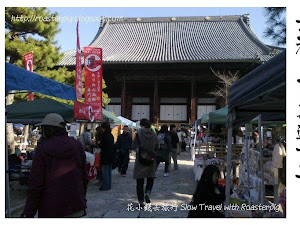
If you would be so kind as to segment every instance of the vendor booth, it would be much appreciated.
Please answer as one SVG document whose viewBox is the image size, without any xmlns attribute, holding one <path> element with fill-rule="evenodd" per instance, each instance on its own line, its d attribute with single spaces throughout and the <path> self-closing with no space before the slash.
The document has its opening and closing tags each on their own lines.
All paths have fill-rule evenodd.
<svg viewBox="0 0 300 225">
<path fill-rule="evenodd" d="M 277 164 L 273 162 L 279 158 L 275 155 L 280 155 L 280 164 L 278 168 L 282 167 L 282 161 L 285 156 L 285 134 L 284 127 L 286 111 L 286 52 L 283 51 L 236 82 L 229 89 L 229 97 L 228 114 L 226 124 L 228 129 L 227 144 L 228 148 L 227 155 L 226 171 L 228 175 L 226 178 L 226 198 L 225 205 L 229 205 L 232 201 L 243 202 L 249 205 L 261 204 L 265 205 L 272 204 L 266 200 L 265 185 L 273 182 L 274 188 L 274 203 L 278 205 L 278 177 L 272 168 Z M 241 126 L 245 126 L 245 144 L 242 151 L 242 167 L 240 173 L 243 174 L 238 187 L 233 190 L 233 195 L 230 195 L 230 184 L 232 183 L 230 174 L 232 163 L 232 133 L 233 129 Z M 265 120 L 267 124 L 279 127 L 276 131 L 278 137 L 273 137 L 273 143 L 268 143 L 269 147 L 267 149 L 267 144 L 263 145 L 263 138 L 270 141 L 271 136 L 267 133 L 272 131 L 264 130 L 262 125 Z M 227 209 L 226 214 L 227 217 L 250 217 L 255 216 L 262 217 L 266 217 L 268 213 L 256 211 L 261 215 L 253 215 L 254 211 L 242 212 L 239 216 L 238 211 L 234 212 Z M 257 131 L 252 130 L 252 126 L 248 125 L 250 122 L 257 123 Z M 256 143 L 250 143 L 250 137 L 256 139 Z M 269 172 L 270 179 L 267 178 Z"/>
<path fill-rule="evenodd" d="M 225 124 L 228 112 L 228 107 L 225 107 L 202 116 L 195 125 L 203 125 L 207 126 L 207 130 L 205 134 L 204 132 L 202 140 L 196 137 L 195 135 L 194 140 L 193 156 L 192 157 L 194 161 L 194 168 L 195 180 L 200 180 L 202 174 L 205 167 L 210 164 L 213 164 L 218 166 L 221 172 L 221 181 L 224 181 L 224 176 L 226 161 L 226 156 L 227 152 L 226 145 L 224 139 L 224 134 L 218 133 L 212 133 L 210 129 L 212 125 L 218 125 L 224 127 L 221 129 L 225 128 Z M 234 166 L 233 171 L 235 172 L 234 174 L 235 178 L 238 171 L 238 168 L 241 149 L 242 145 L 234 145 L 233 148 L 233 162 L 232 162 Z"/>
<path fill-rule="evenodd" d="M 5 63 L 5 88 L 6 94 L 10 94 L 10 91 L 13 91 L 13 94 L 18 93 L 27 93 L 27 90 L 63 99 L 76 101 L 76 96 L 74 87 L 67 85 L 58 82 L 44 77 L 8 63 Z M 74 111 L 72 106 L 47 98 L 39 99 L 33 101 L 19 102 L 6 106 L 5 118 L 7 123 L 18 123 L 34 125 L 41 122 L 46 115 L 50 113 L 58 113 L 68 122 L 72 122 L 74 117 L 73 116 Z M 5 213 L 7 217 L 11 217 L 10 194 L 9 178 L 8 157 L 8 147 L 6 143 L 6 149 L 5 153 L 6 161 L 6 209 Z M 109 112 L 103 109 L 102 113 L 103 115 L 103 119 L 113 124 L 121 124 L 121 121 Z"/>
</svg>

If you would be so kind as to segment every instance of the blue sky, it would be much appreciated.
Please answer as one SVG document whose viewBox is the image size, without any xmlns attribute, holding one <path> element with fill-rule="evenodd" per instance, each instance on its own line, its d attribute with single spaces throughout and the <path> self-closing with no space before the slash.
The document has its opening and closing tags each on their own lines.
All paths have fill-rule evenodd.
<svg viewBox="0 0 300 225">
<path fill-rule="evenodd" d="M 61 32 L 56 37 L 57 45 L 61 47 L 61 52 L 75 49 L 76 45 L 76 18 L 81 18 L 85 20 L 90 19 L 87 17 L 95 18 L 108 17 L 163 17 L 196 16 L 206 16 L 235 15 L 250 14 L 250 21 L 251 27 L 254 32 L 259 38 L 262 41 L 266 44 L 273 44 L 269 39 L 263 37 L 263 33 L 266 27 L 266 19 L 264 16 L 263 8 L 257 7 L 250 7 L 252 8 L 244 7 L 243 8 L 237 7 L 234 8 L 230 7 L 215 7 L 211 8 L 201 7 L 192 7 L 194 8 L 186 7 L 175 8 L 159 7 L 161 8 L 150 7 L 138 8 L 140 7 L 120 8 L 113 8 L 105 7 L 101 8 L 97 7 L 93 8 L 83 8 L 49 7 L 51 12 L 58 12 L 60 19 L 66 21 L 60 23 L 59 28 L 60 26 Z M 95 36 L 98 30 L 100 22 L 87 22 L 81 21 L 79 27 L 80 43 L 81 47 L 88 46 Z"/>
</svg>

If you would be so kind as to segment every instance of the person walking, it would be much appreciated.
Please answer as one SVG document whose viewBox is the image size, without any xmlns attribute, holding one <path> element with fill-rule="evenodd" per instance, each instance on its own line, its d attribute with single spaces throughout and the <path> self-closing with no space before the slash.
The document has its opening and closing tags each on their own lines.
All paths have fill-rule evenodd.
<svg viewBox="0 0 300 225">
<path fill-rule="evenodd" d="M 119 159 L 118 171 L 122 174 L 120 175 L 125 178 L 128 167 L 129 161 L 129 156 L 132 145 L 132 137 L 130 133 L 129 134 L 129 130 L 128 126 L 124 126 L 123 128 L 123 132 L 120 136 L 119 134 L 116 144 L 116 148 L 118 149 L 118 161 Z"/>
<path fill-rule="evenodd" d="M 103 131 L 101 127 L 102 126 L 98 126 L 96 129 L 96 144 L 95 146 L 100 149 L 100 145 L 102 136 L 103 135 Z M 97 168 L 97 175 L 96 179 L 99 181 L 94 185 L 101 186 L 102 184 L 102 170 L 100 160 L 102 159 L 100 158 L 99 163 L 99 168 Z M 95 155 L 95 161 L 96 159 L 96 154 L 99 154 L 99 157 L 100 155 L 100 153 L 96 152 L 98 153 L 94 153 Z"/>
<path fill-rule="evenodd" d="M 171 138 L 168 131 L 168 127 L 167 125 L 163 125 L 160 130 L 158 134 L 159 145 L 160 145 L 159 149 L 157 153 L 157 158 L 156 163 L 157 165 L 156 170 L 161 162 L 165 162 L 164 177 L 168 177 L 168 171 L 169 165 L 170 155 L 172 152 Z"/>
<path fill-rule="evenodd" d="M 177 158 L 177 145 L 179 141 L 178 136 L 176 132 L 176 127 L 173 123 L 171 126 L 170 124 L 170 131 L 169 133 L 171 138 L 172 152 L 169 163 L 171 166 L 171 157 L 172 157 L 174 164 L 174 170 L 177 170 L 178 169 Z"/>
<path fill-rule="evenodd" d="M 92 153 L 92 146 L 93 148 L 92 137 L 90 132 L 90 128 L 89 130 L 87 126 L 86 128 L 82 134 L 80 136 L 80 141 L 82 144 L 85 151 Z"/>
<path fill-rule="evenodd" d="M 225 200 L 225 192 L 224 188 L 218 187 L 218 180 L 220 176 L 220 172 L 218 168 L 214 165 L 208 165 L 204 170 L 200 180 L 198 183 L 196 190 L 193 196 L 193 199 L 191 203 L 197 210 L 190 210 L 188 216 L 190 218 L 220 218 L 225 217 L 223 213 L 215 209 L 222 204 Z M 205 206 L 211 206 L 208 208 L 203 208 Z M 200 207 L 201 204 L 203 207 Z"/>
<path fill-rule="evenodd" d="M 64 119 L 58 114 L 54 113 L 49 113 L 38 126 L 42 126 L 44 141 L 40 143 L 36 149 L 32 166 L 30 178 L 28 195 L 25 207 L 21 217 L 28 217 L 33 218 L 38 211 L 38 218 L 81 217 L 85 215 L 86 203 L 86 195 L 88 180 L 86 169 L 86 157 L 81 143 L 72 137 L 69 137 L 66 131 Z"/>
<path fill-rule="evenodd" d="M 111 130 L 109 122 L 105 122 L 101 124 L 102 132 L 103 130 L 103 135 L 102 135 L 99 147 L 101 148 L 101 156 L 102 176 L 102 185 L 99 190 L 103 190 L 104 191 L 109 190 L 111 189 L 112 175 L 113 152 L 114 144 L 114 138 L 112 134 L 111 135 Z"/>
<path fill-rule="evenodd" d="M 136 190 L 139 203 L 140 207 L 144 205 L 144 199 L 146 203 L 150 203 L 150 195 L 153 187 L 155 175 L 156 167 L 156 163 L 154 159 L 150 164 L 146 164 L 139 158 L 140 152 L 139 151 L 147 152 L 149 154 L 154 155 L 159 148 L 159 144 L 157 136 L 153 131 L 150 124 L 149 120 L 145 119 L 141 119 L 140 124 L 141 128 L 135 138 L 132 145 L 132 149 L 137 151 L 137 156 L 135 162 L 133 174 L 133 178 L 136 179 L 137 183 Z M 146 177 L 147 181 L 146 186 L 144 191 L 144 181 Z M 145 200 L 144 197 L 144 193 L 145 191 Z"/>
<path fill-rule="evenodd" d="M 188 137 L 187 134 L 187 130 L 184 128 L 182 128 L 181 131 L 182 142 L 181 145 L 181 152 L 185 152 L 186 150 L 186 142 L 188 141 L 187 138 Z"/>
<path fill-rule="evenodd" d="M 181 129 L 178 128 L 176 131 L 178 138 L 177 150 L 177 154 L 180 154 L 182 145 L 182 134 Z"/>
</svg>

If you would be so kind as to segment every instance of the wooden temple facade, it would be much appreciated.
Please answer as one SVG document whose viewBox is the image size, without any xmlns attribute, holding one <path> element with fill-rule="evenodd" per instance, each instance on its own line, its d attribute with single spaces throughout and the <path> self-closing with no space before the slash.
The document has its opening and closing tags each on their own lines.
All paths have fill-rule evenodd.
<svg viewBox="0 0 300 225">
<path fill-rule="evenodd" d="M 147 118 L 154 123 L 191 123 L 204 114 L 226 105 L 208 93 L 215 89 L 219 79 L 212 73 L 211 68 L 215 70 L 234 72 L 238 70 L 240 75 L 244 75 L 274 56 L 279 51 L 264 44 L 257 38 L 250 28 L 249 15 L 239 15 L 241 16 L 205 17 L 153 18 L 128 18 L 121 21 L 107 22 L 102 25 L 90 46 L 103 48 L 103 76 L 107 86 L 105 90 L 111 100 L 106 109 L 134 121 Z M 58 66 L 66 66 L 71 70 L 75 70 L 75 50 L 66 52 Z"/>
</svg>

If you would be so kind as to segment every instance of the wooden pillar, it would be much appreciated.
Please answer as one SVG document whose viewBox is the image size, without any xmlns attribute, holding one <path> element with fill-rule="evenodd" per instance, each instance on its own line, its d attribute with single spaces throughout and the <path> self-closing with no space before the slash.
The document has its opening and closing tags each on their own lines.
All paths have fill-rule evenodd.
<svg viewBox="0 0 300 225">
<path fill-rule="evenodd" d="M 126 101 L 126 81 L 124 78 L 122 82 L 121 97 L 121 116 L 126 118 L 126 104 L 127 106 Z"/>
<path fill-rule="evenodd" d="M 132 96 L 128 96 L 127 99 L 127 103 L 126 110 L 127 108 L 126 113 L 126 118 L 130 120 L 132 119 Z"/>
<path fill-rule="evenodd" d="M 190 116 L 191 120 L 190 123 L 194 123 L 197 118 L 197 104 L 196 87 L 196 80 L 193 79 L 191 82 L 191 118 Z"/>
<path fill-rule="evenodd" d="M 158 121 L 159 119 L 159 104 L 158 87 L 158 80 L 155 80 L 154 83 L 154 89 L 153 106 L 153 123 L 156 124 L 160 121 Z"/>
</svg>

